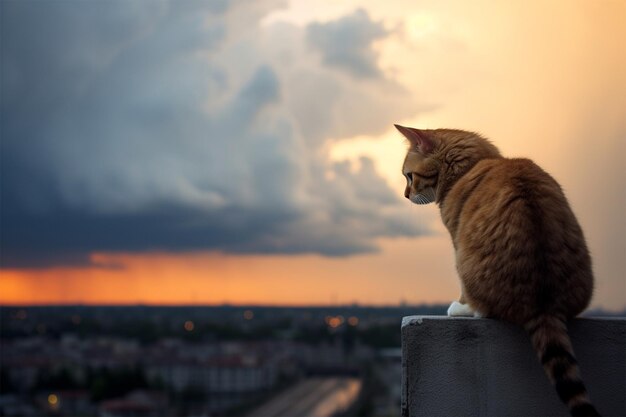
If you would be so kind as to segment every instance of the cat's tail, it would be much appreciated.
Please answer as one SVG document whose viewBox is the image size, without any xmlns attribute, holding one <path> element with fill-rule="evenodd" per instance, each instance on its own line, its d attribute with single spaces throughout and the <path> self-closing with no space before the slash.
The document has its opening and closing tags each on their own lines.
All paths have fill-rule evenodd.
<svg viewBox="0 0 626 417">
<path fill-rule="evenodd" d="M 531 342 L 538 356 L 545 371 L 563 403 L 567 405 L 572 416 L 601 416 L 591 403 L 589 396 L 581 378 L 580 373 L 566 325 L 564 320 L 556 316 L 542 314 L 530 320 L 524 327 L 530 336 Z"/>
</svg>

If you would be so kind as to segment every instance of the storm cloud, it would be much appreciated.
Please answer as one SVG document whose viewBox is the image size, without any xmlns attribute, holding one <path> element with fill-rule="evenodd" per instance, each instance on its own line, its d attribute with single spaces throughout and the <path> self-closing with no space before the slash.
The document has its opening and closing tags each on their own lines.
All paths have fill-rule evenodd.
<svg viewBox="0 0 626 417">
<path fill-rule="evenodd" d="M 281 22 L 263 27 L 260 19 L 278 6 L 271 2 L 174 2 L 164 1 L 50 2 L 2 2 L 1 162 L 2 166 L 2 267 L 19 267 L 89 264 L 91 253 L 102 251 L 165 251 L 216 250 L 234 253 L 314 253 L 339 256 L 376 250 L 376 238 L 415 235 L 426 232 L 405 216 L 404 203 L 378 174 L 371 160 L 363 157 L 357 166 L 330 161 L 327 149 L 330 141 L 366 134 L 378 134 L 388 129 L 391 123 L 413 114 L 420 107 L 402 86 L 387 78 L 377 65 L 371 41 L 388 35 L 388 31 L 362 11 L 336 20 L 303 28 Z"/>
<path fill-rule="evenodd" d="M 355 13 L 332 22 L 311 24 L 307 29 L 307 39 L 310 45 L 320 52 L 326 64 L 347 70 L 353 75 L 359 77 L 379 77 L 383 75 L 377 65 L 375 53 L 372 49 L 372 44 L 375 40 L 386 37 L 388 33 L 381 25 L 371 21 L 366 11 L 359 8 Z"/>
</svg>

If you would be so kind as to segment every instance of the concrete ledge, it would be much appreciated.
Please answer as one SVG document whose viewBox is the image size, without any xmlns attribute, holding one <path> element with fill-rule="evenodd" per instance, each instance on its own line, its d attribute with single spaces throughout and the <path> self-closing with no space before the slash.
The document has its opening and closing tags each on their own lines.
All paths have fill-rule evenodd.
<svg viewBox="0 0 626 417">
<path fill-rule="evenodd" d="M 528 337 L 521 327 L 498 321 L 486 319 L 433 316 L 412 316 L 403 318 L 402 327 L 402 413 L 403 417 L 474 416 L 567 416 L 569 411 L 559 400 L 556 392 L 549 382 L 532 348 Z M 603 416 L 626 416 L 626 318 L 585 318 L 572 320 L 568 325 L 569 331 L 583 378 L 593 402 Z"/>
</svg>

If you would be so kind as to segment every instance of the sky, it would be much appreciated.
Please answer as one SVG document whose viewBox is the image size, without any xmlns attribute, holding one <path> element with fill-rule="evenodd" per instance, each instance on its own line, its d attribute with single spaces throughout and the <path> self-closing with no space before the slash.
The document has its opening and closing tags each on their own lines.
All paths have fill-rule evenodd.
<svg viewBox="0 0 626 417">
<path fill-rule="evenodd" d="M 388 1 L 188 1 L 0 1 L 1 78 L 0 83 L 1 159 L 0 304 L 345 304 L 446 303 L 459 297 L 451 242 L 435 206 L 413 206 L 403 198 L 404 182 L 400 169 L 406 146 L 394 123 L 421 128 L 455 128 L 476 131 L 491 139 L 506 157 L 530 157 L 560 182 L 583 228 L 594 260 L 596 287 L 592 307 L 626 308 L 625 169 L 621 160 L 626 151 L 626 51 L 620 43 L 626 36 L 626 3 L 619 1 Z"/>
</svg>

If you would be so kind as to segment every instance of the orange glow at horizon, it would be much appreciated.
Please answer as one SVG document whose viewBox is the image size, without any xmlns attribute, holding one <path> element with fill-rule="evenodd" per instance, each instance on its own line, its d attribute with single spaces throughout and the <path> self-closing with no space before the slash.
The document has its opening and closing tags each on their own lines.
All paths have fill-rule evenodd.
<svg viewBox="0 0 626 417">
<path fill-rule="evenodd" d="M 300 26 L 337 19 L 363 7 L 375 22 L 384 22 L 391 35 L 375 43 L 381 72 L 421 100 L 414 117 L 393 122 L 424 128 L 451 127 L 479 131 L 493 140 L 506 156 L 532 158 L 560 182 L 584 230 L 594 261 L 597 288 L 591 305 L 620 310 L 626 306 L 624 236 L 621 227 L 625 202 L 622 181 L 626 125 L 623 114 L 626 91 L 626 56 L 620 39 L 626 38 L 626 28 L 623 24 L 626 2 L 475 2 L 422 2 L 378 2 L 367 0 L 321 3 L 314 8 L 305 0 L 290 0 L 287 7 L 274 10 L 261 24 L 284 21 Z M 214 252 L 129 254 L 125 253 L 93 253 L 94 266 L 35 269 L 0 269 L 0 305 L 98 304 L 197 305 L 233 304 L 244 305 L 319 305 L 350 304 L 447 303 L 458 298 L 459 288 L 450 238 L 445 230 L 438 235 L 407 239 L 382 239 L 380 253 L 334 258 L 312 255 L 228 255 Z M 356 163 L 362 155 L 372 158 L 378 171 L 399 195 L 405 186 L 399 169 L 406 150 L 402 138 L 390 124 L 386 133 L 363 132 L 362 136 L 329 140 L 328 151 L 332 161 L 350 160 Z M 415 217 L 427 219 L 429 209 L 439 231 L 444 230 L 435 208 L 413 207 Z"/>
<path fill-rule="evenodd" d="M 0 270 L 0 305 L 35 304 L 153 304 L 157 305 L 206 304 L 322 305 L 355 303 L 366 304 L 396 304 L 402 301 L 413 303 L 429 303 L 446 302 L 457 297 L 458 288 L 451 259 L 446 258 L 418 270 L 418 263 L 414 253 L 433 258 L 450 246 L 445 236 L 430 236 L 417 239 L 400 239 L 381 242 L 382 249 L 380 253 L 344 258 L 327 258 L 315 255 L 236 256 L 213 253 L 179 254 L 98 254 L 92 259 L 102 265 L 115 265 L 115 267 L 59 268 L 20 270 Z"/>
</svg>

